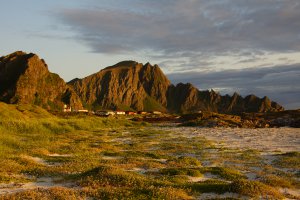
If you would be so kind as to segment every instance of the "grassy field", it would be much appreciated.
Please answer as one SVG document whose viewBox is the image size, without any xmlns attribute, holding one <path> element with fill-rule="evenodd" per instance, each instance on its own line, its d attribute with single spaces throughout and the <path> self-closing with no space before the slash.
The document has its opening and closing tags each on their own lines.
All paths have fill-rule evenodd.
<svg viewBox="0 0 300 200">
<path fill-rule="evenodd" d="M 133 122 L 124 118 L 104 118 L 83 115 L 75 116 L 55 116 L 38 107 L 22 105 L 9 105 L 0 103 L 0 199 L 246 199 L 255 198 L 269 199 L 298 198 L 287 193 L 287 190 L 296 191 L 300 189 L 299 177 L 300 163 L 300 152 L 280 153 L 272 157 L 271 162 L 265 162 L 264 156 L 256 150 L 234 150 L 215 146 L 213 141 L 209 141 L 205 138 L 167 131 L 158 130 L 154 125 L 141 122 Z"/>
</svg>

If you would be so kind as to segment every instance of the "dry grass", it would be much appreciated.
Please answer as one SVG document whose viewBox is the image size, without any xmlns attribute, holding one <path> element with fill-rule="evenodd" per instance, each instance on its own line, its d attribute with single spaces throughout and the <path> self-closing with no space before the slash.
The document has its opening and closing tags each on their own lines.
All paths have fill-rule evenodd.
<svg viewBox="0 0 300 200">
<path fill-rule="evenodd" d="M 124 118 L 102 118 L 91 116 L 55 116 L 38 107 L 22 105 L 18 106 L 0 104 L 0 199 L 83 199 L 87 198 L 104 199 L 192 199 L 203 193 L 221 193 L 232 192 L 251 197 L 260 197 L 265 195 L 271 198 L 281 198 L 282 194 L 277 191 L 278 187 L 299 189 L 299 183 L 293 178 L 294 174 L 284 172 L 280 167 L 299 170 L 299 156 L 297 152 L 277 156 L 274 162 L 269 164 L 264 163 L 260 152 L 251 150 L 232 150 L 215 146 L 213 141 L 209 141 L 202 137 L 162 130 L 147 124 L 133 122 Z M 22 184 L 35 181 L 38 177 L 58 177 L 60 181 L 52 186 L 40 188 L 33 187 L 13 194 L 4 194 L 5 186 L 12 183 L 21 184 L 15 188 L 22 188 Z M 188 177 L 199 177 L 204 176 L 209 173 L 215 177 L 205 181 L 190 182 Z M 254 181 L 248 180 L 244 173 L 253 169 L 259 178 Z M 217 164 L 217 166 L 211 166 L 206 163 Z M 57 187 L 59 184 L 64 186 Z"/>
</svg>

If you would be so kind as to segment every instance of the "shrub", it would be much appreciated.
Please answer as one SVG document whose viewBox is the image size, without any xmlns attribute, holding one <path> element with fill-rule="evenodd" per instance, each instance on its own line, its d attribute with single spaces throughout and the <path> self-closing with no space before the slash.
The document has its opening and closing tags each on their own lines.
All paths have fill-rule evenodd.
<svg viewBox="0 0 300 200">
<path fill-rule="evenodd" d="M 267 198 L 271 196 L 272 197 L 280 199 L 284 197 L 275 189 L 262 183 L 257 181 L 243 180 L 236 180 L 230 184 L 229 189 L 232 192 L 253 197 L 260 197 Z"/>
<path fill-rule="evenodd" d="M 227 180 L 235 180 L 248 178 L 246 176 L 240 173 L 240 172 L 233 169 L 231 169 L 223 167 L 207 167 L 205 168 L 201 168 L 201 172 L 203 173 L 207 173 L 207 172 L 211 173 L 215 175 L 217 175 Z"/>
</svg>

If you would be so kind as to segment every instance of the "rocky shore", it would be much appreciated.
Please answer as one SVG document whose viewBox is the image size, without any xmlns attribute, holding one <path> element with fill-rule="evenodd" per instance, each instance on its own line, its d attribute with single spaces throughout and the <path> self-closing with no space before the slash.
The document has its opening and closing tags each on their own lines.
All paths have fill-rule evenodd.
<svg viewBox="0 0 300 200">
<path fill-rule="evenodd" d="M 289 110 L 285 111 L 270 113 L 244 113 L 237 115 L 222 114 L 210 112 L 205 112 L 193 114 L 184 115 L 180 117 L 181 126 L 191 126 L 214 127 L 229 127 L 252 128 L 266 128 L 287 127 L 300 128 L 300 110 Z"/>
</svg>

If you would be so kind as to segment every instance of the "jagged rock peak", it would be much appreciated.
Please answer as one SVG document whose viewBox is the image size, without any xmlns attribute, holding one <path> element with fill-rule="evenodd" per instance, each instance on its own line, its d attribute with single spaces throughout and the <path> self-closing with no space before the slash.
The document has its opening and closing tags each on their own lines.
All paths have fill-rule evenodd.
<svg viewBox="0 0 300 200">
<path fill-rule="evenodd" d="M 138 67 L 150 68 L 157 69 L 157 67 L 160 71 L 160 67 L 156 64 L 152 65 L 148 62 L 146 64 L 140 63 L 132 60 L 128 60 L 126 61 L 122 61 L 114 65 L 110 66 L 107 67 L 99 71 L 107 70 L 111 70 L 113 69 L 118 70 L 122 69 Z"/>
<path fill-rule="evenodd" d="M 166 95 L 170 82 L 160 69 L 158 66 L 153 66 L 148 63 L 144 65 L 134 61 L 123 61 L 99 71 L 99 72 L 91 75 L 82 79 L 72 80 L 68 84 L 72 86 L 76 92 L 81 98 L 84 104 L 90 105 L 95 109 L 123 109 L 146 110 L 150 111 L 154 109 L 157 110 L 166 111 L 167 99 Z"/>
<path fill-rule="evenodd" d="M 57 110 L 62 110 L 64 103 L 72 104 L 73 107 L 81 108 L 82 106 L 80 100 L 73 90 L 67 86 L 63 79 L 60 78 L 59 75 L 49 72 L 46 62 L 35 54 L 31 53 L 28 54 L 22 51 L 18 51 L 0 58 L 0 101 L 3 101 L 7 103 L 14 103 L 33 104 L 41 106 L 48 109 Z"/>
<path fill-rule="evenodd" d="M 227 95 L 223 96 L 212 90 L 200 91 L 190 83 L 180 83 L 175 86 L 171 84 L 158 65 L 144 64 L 133 61 L 123 61 L 109 67 L 103 69 L 96 73 L 81 79 L 74 79 L 67 84 L 56 74 L 49 72 L 46 62 L 33 53 L 28 54 L 22 51 L 18 51 L 0 58 L 0 100 L 9 103 L 27 103 L 39 105 L 49 109 L 62 108 L 63 104 L 69 104 L 73 107 L 81 108 L 83 103 L 87 108 L 94 109 L 112 109 L 153 111 L 155 110 L 182 113 L 194 112 L 199 110 L 226 113 L 257 112 L 278 111 L 284 110 L 282 106 L 266 97 L 260 98 L 254 95 L 249 95 L 244 98 L 235 92 L 233 96 Z"/>
<path fill-rule="evenodd" d="M 17 56 L 25 55 L 28 53 L 21 51 L 16 51 L 16 52 L 3 56 L 0 58 L 2 60 L 3 59 L 7 59 Z"/>
<path fill-rule="evenodd" d="M 226 113 L 254 112 L 277 111 L 284 109 L 275 102 L 270 102 L 268 98 L 260 99 L 254 95 L 250 95 L 244 98 L 237 93 L 234 93 L 233 96 L 226 95 L 222 96 L 214 90 L 200 91 L 190 83 L 178 83 L 176 86 L 172 85 L 168 79 L 161 70 L 157 64 L 153 66 L 149 63 L 144 64 L 133 61 L 123 61 L 109 67 L 105 68 L 99 72 L 82 79 L 73 80 L 69 83 L 81 98 L 84 104 L 91 105 L 95 108 L 125 109 L 144 110 L 167 110 L 171 112 L 184 113 L 193 112 L 199 110 L 203 110 Z"/>
<path fill-rule="evenodd" d="M 107 67 L 102 70 L 106 70 L 117 69 L 125 68 L 129 68 L 134 67 L 138 65 L 142 65 L 142 64 L 135 61 L 129 60 L 125 61 L 122 61 L 112 66 Z"/>
</svg>

